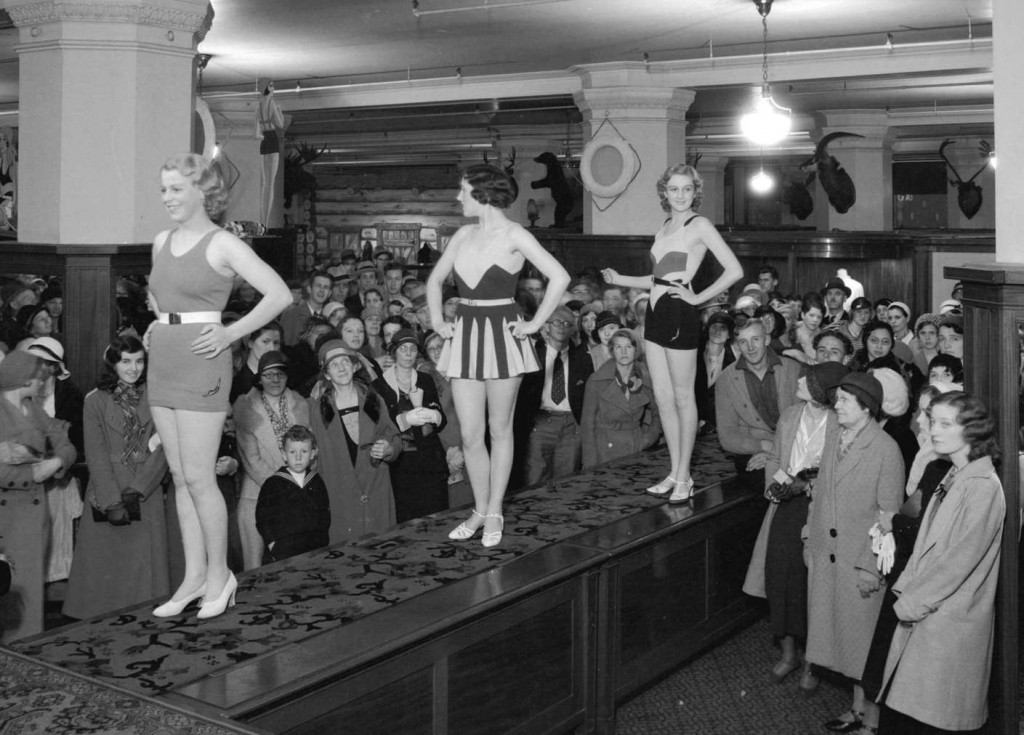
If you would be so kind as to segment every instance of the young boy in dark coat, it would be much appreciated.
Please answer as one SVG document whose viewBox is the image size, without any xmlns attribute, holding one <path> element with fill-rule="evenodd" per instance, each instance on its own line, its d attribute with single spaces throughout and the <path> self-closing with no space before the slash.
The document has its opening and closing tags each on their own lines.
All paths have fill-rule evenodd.
<svg viewBox="0 0 1024 735">
<path fill-rule="evenodd" d="M 263 560 L 269 563 L 327 546 L 331 518 L 327 490 L 322 478 L 309 468 L 317 454 L 316 439 L 307 427 L 294 425 L 284 433 L 282 440 L 286 464 L 262 484 L 256 508 L 256 527 L 266 546 Z"/>
</svg>

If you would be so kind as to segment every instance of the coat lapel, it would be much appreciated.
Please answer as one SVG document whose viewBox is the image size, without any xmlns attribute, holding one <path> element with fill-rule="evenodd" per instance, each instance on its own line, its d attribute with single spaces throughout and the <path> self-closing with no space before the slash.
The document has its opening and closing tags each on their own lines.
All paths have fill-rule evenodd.
<svg viewBox="0 0 1024 735">
<path fill-rule="evenodd" d="M 852 445 L 844 457 L 837 461 L 835 478 L 837 483 L 848 474 L 856 470 L 861 463 L 871 459 L 870 447 L 879 433 L 883 430 L 872 418 L 869 423 L 854 440 Z"/>
<path fill-rule="evenodd" d="M 623 392 L 613 378 L 612 380 L 606 381 L 601 393 L 602 400 L 606 401 L 617 408 L 624 413 L 630 413 L 630 406 Z"/>
</svg>

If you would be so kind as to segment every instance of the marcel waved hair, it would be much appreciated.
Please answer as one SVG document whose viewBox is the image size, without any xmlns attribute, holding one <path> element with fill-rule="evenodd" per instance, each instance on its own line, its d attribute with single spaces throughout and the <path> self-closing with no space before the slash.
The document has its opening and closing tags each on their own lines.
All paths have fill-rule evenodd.
<svg viewBox="0 0 1024 735">
<path fill-rule="evenodd" d="M 487 164 L 477 164 L 465 168 L 462 172 L 462 178 L 471 186 L 471 195 L 475 201 L 501 209 L 509 207 L 517 198 L 518 192 L 511 177 L 502 170 Z"/>
<path fill-rule="evenodd" d="M 190 153 L 180 153 L 169 158 L 161 167 L 161 171 L 176 171 L 189 180 L 203 193 L 204 208 L 210 218 L 215 218 L 225 210 L 228 199 L 228 189 L 218 169 L 205 160 L 201 155 Z"/>
<path fill-rule="evenodd" d="M 963 428 L 963 435 L 970 448 L 967 460 L 972 461 L 988 455 L 997 467 L 1001 456 L 1001 451 L 996 441 L 996 427 L 984 404 L 978 399 L 963 391 L 951 391 L 934 397 L 928 409 L 929 418 L 936 405 L 948 405 L 956 409 L 956 420 Z"/>
<path fill-rule="evenodd" d="M 702 203 L 703 195 L 703 179 L 694 167 L 686 164 L 677 164 L 667 168 L 656 183 L 656 188 L 662 208 L 666 213 L 671 210 L 666 194 L 668 181 L 674 175 L 682 175 L 691 178 L 694 186 L 694 193 L 691 206 L 692 210 L 697 211 Z"/>
</svg>

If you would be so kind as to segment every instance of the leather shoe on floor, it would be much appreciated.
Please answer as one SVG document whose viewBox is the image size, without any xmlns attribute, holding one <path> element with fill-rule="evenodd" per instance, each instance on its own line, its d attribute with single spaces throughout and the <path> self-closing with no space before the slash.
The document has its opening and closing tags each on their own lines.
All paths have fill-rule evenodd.
<svg viewBox="0 0 1024 735">
<path fill-rule="evenodd" d="M 856 733 L 863 725 L 861 713 L 851 710 L 837 718 L 828 721 L 822 726 L 826 729 L 832 732 L 843 733 Z"/>
</svg>

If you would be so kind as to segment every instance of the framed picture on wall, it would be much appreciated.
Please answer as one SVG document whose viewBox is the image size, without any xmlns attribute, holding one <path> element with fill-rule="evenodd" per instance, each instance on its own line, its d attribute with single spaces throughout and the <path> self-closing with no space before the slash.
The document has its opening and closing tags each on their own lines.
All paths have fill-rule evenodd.
<svg viewBox="0 0 1024 735">
<path fill-rule="evenodd" d="M 386 223 L 377 226 L 377 243 L 390 251 L 395 259 L 401 262 L 411 263 L 415 261 L 415 256 L 419 246 L 421 225 L 417 223 Z"/>
</svg>

